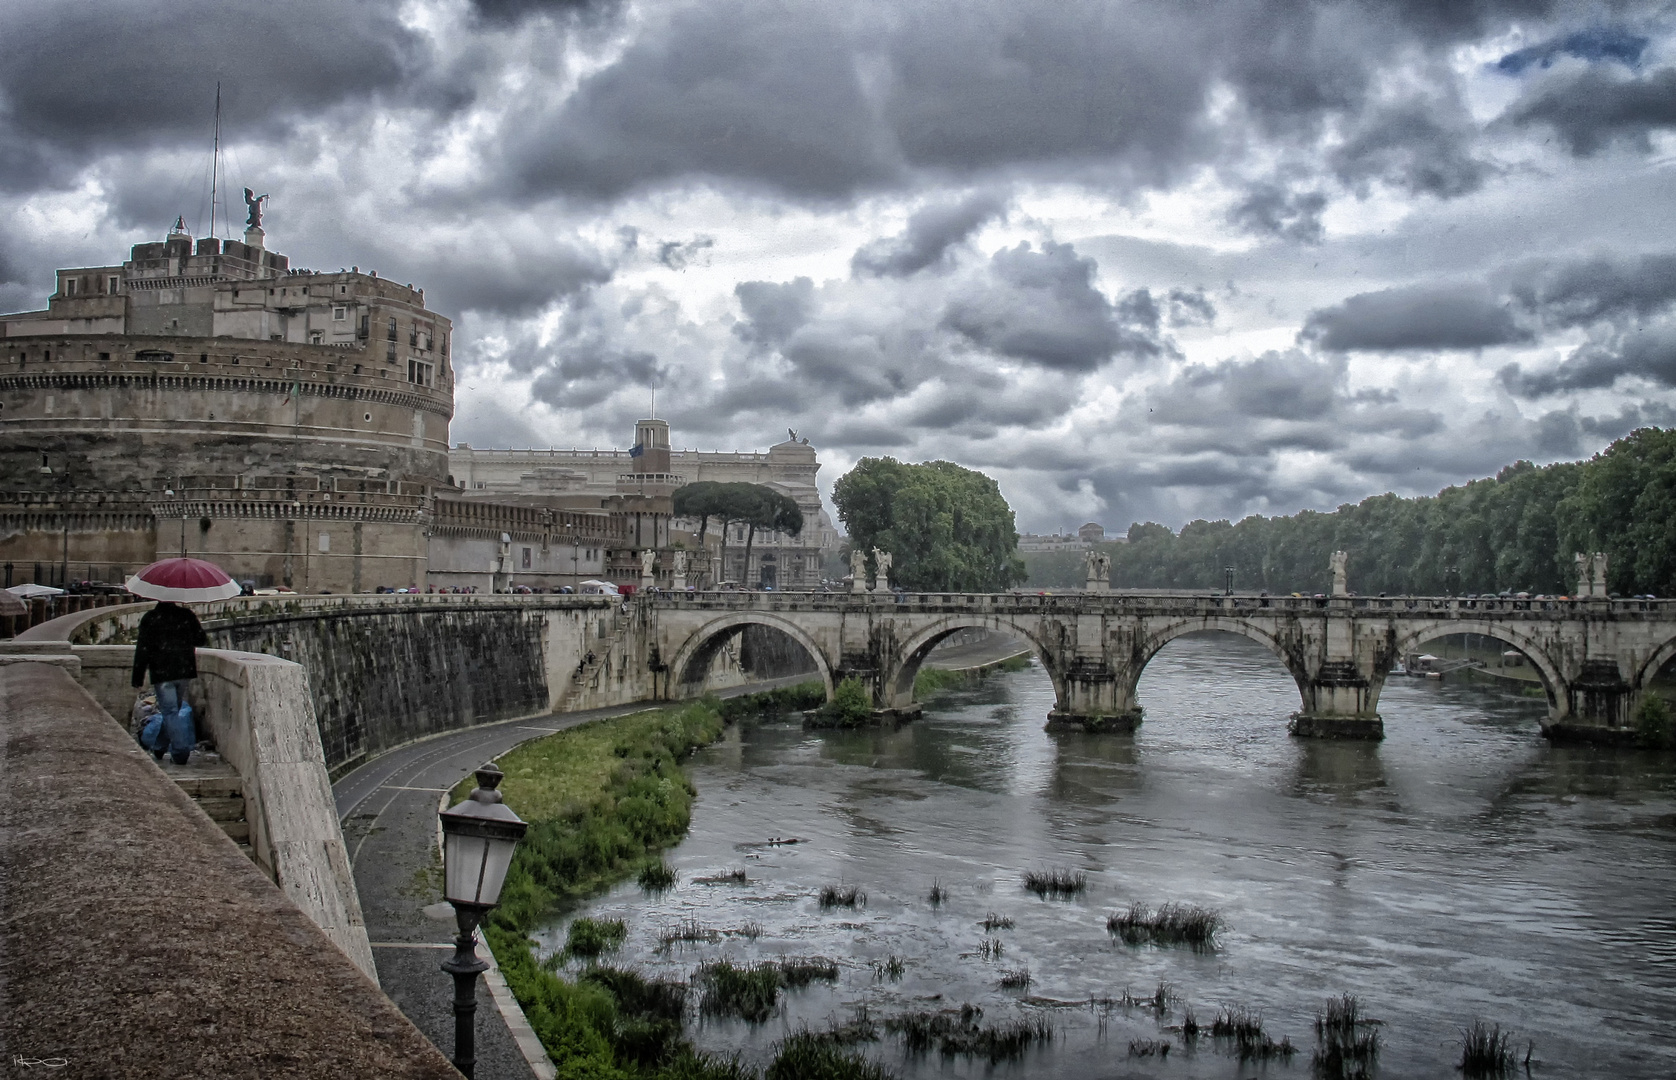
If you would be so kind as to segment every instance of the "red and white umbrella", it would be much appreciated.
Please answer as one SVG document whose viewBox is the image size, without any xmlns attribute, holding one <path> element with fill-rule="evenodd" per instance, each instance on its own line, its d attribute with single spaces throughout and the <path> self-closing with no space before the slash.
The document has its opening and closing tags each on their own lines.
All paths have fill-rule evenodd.
<svg viewBox="0 0 1676 1080">
<path fill-rule="evenodd" d="M 136 595 L 153 599 L 187 603 L 214 601 L 240 595 L 242 587 L 216 565 L 202 560 L 181 557 L 162 560 L 151 564 L 129 578 L 126 583 L 127 590 Z"/>
</svg>

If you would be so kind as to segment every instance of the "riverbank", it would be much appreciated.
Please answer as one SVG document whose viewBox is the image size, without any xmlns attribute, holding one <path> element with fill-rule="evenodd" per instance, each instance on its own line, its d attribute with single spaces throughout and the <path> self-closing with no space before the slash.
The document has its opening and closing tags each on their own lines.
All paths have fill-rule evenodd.
<svg viewBox="0 0 1676 1080">
<path fill-rule="evenodd" d="M 795 687 L 721 701 L 714 698 L 597 722 L 524 743 L 500 758 L 506 804 L 532 824 L 508 873 L 500 904 L 484 931 L 509 986 L 562 1077 L 651 1077 L 687 1080 L 744 1080 L 757 1074 L 733 1060 L 696 1053 L 683 1035 L 686 984 L 648 981 L 632 972 L 591 966 L 572 982 L 536 960 L 528 934 L 563 905 L 637 873 L 654 888 L 661 851 L 686 835 L 695 791 L 680 764 L 694 749 L 719 739 L 726 725 L 753 713 L 778 713 L 801 707 L 825 695 L 818 682 Z M 864 1068 L 833 1047 L 820 1050 L 838 1069 Z M 789 1039 L 782 1055 L 808 1054 L 809 1048 Z M 472 781 L 462 780 L 449 799 L 464 798 Z"/>
</svg>

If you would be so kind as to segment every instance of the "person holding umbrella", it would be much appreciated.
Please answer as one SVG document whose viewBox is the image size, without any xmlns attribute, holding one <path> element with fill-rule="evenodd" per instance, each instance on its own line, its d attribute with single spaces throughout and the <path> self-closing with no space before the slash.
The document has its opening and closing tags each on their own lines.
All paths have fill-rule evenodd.
<svg viewBox="0 0 1676 1080">
<path fill-rule="evenodd" d="M 134 688 L 142 687 L 149 672 L 162 722 L 151 751 L 158 761 L 166 750 L 175 764 L 186 765 L 197 739 L 186 697 L 187 684 L 197 676 L 196 650 L 208 641 L 196 614 L 182 604 L 223 599 L 240 594 L 242 588 L 214 564 L 190 558 L 175 558 L 155 562 L 127 580 L 126 587 L 133 594 L 158 600 L 158 604 L 140 620 L 131 683 Z"/>
</svg>

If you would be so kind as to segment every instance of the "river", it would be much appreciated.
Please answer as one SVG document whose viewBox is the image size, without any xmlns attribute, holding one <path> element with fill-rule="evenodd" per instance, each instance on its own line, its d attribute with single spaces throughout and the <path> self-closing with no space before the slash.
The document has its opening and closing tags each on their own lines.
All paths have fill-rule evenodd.
<svg viewBox="0 0 1676 1080">
<path fill-rule="evenodd" d="M 1284 729 L 1298 690 L 1269 652 L 1234 635 L 1210 634 L 1176 640 L 1149 665 L 1138 690 L 1147 720 L 1133 738 L 1045 732 L 1053 690 L 1037 666 L 933 697 L 921 719 L 896 731 L 810 732 L 791 720 L 747 723 L 693 757 L 689 771 L 699 792 L 689 837 L 668 855 L 681 883 L 658 897 L 625 883 L 578 913 L 626 920 L 631 934 L 614 963 L 685 979 L 702 960 L 825 956 L 841 963 L 840 980 L 788 993 L 779 1015 L 760 1025 L 695 1017 L 688 1027 L 697 1046 L 763 1063 L 787 1031 L 845 1020 L 864 1003 L 873 1018 L 973 1003 L 988 1024 L 1018 1016 L 1045 1016 L 1055 1037 L 1015 1061 L 909 1055 L 893 1035 L 860 1047 L 902 1076 L 1189 1077 L 1309 1076 L 1313 1015 L 1329 995 L 1354 994 L 1381 1024 L 1381 1078 L 1454 1076 L 1462 1026 L 1477 1018 L 1515 1030 L 1521 1058 L 1531 1040 L 1537 1076 L 1672 1077 L 1676 1068 L 1676 758 L 1548 745 L 1537 733 L 1543 704 L 1472 684 L 1393 678 L 1380 700 L 1388 737 L 1380 745 L 1291 739 Z M 1216 908 L 1227 922 L 1214 951 L 1123 944 L 1106 933 L 1106 915 L 1135 903 L 1189 902 Z M 1267 1031 L 1301 1048 L 1290 1063 L 1239 1063 L 1220 1039 L 1184 1046 L 1178 1029 L 1189 1006 L 1201 1025 L 1232 1004 L 1260 1011 Z M 1026 870 L 1083 871 L 1088 889 L 1073 900 L 1040 899 L 1021 885 Z M 687 919 L 725 934 L 712 943 L 660 945 L 660 934 Z M 816 894 L 834 882 L 861 888 L 865 906 L 821 911 Z M 1150 997 L 1162 981 L 1174 996 L 1166 1011 L 1088 1001 Z M 1131 1040 L 1168 1040 L 1168 1058 L 1130 1056 Z M 1028 990 L 1001 990 L 1000 971 L 1028 968 Z M 538 934 L 548 952 L 563 945 L 562 921 Z M 743 867 L 746 884 L 696 883 Z M 988 934 L 979 923 L 993 911 L 1015 924 Z M 904 962 L 899 978 L 873 968 L 894 955 Z M 999 959 L 979 954 L 986 937 L 1002 943 Z M 934 882 L 949 892 L 938 907 L 927 902 Z"/>
</svg>

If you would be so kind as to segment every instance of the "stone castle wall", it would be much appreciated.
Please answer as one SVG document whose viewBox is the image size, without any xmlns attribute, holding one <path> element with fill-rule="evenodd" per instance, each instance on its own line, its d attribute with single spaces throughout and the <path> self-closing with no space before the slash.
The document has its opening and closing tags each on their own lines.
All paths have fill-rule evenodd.
<svg viewBox="0 0 1676 1080">
<path fill-rule="evenodd" d="M 430 492 L 447 485 L 447 429 L 452 410 L 451 387 L 413 385 L 404 370 L 374 351 L 287 342 L 120 335 L 7 338 L 0 349 L 0 561 L 32 569 L 34 564 L 119 564 L 135 569 L 151 559 L 185 552 L 214 560 L 238 577 L 322 592 L 424 583 L 424 512 Z"/>
</svg>

